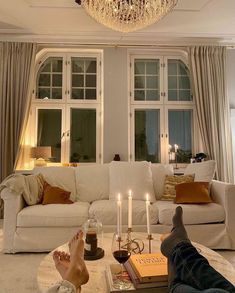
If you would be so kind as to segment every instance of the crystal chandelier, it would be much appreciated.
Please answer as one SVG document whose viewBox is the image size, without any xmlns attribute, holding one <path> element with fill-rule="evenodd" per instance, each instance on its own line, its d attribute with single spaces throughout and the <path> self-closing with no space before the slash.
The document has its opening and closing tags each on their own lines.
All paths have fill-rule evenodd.
<svg viewBox="0 0 235 293">
<path fill-rule="evenodd" d="M 154 23 L 158 21 L 171 11 L 177 4 L 178 0 L 75 0 L 75 2 L 82 6 L 90 16 L 94 18 L 98 22 L 114 30 L 122 32 L 129 32 L 141 29 Z"/>
</svg>

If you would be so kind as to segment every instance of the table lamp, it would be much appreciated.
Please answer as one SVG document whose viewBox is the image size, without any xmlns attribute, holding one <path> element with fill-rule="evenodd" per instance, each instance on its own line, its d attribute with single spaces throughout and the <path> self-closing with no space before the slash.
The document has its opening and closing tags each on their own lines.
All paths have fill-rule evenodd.
<svg viewBox="0 0 235 293">
<path fill-rule="evenodd" d="M 36 146 L 31 148 L 31 157 L 35 159 L 34 165 L 37 166 L 46 166 L 47 164 L 46 160 L 48 160 L 51 156 L 51 147 L 49 146 Z"/>
</svg>

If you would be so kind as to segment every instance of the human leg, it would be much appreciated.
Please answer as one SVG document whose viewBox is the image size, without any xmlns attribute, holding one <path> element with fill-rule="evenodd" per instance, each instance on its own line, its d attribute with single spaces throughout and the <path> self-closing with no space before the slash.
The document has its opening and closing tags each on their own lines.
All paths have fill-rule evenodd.
<svg viewBox="0 0 235 293">
<path fill-rule="evenodd" d="M 180 286 L 177 290 L 181 290 L 183 285 L 187 285 L 188 292 L 195 292 L 194 290 L 203 290 L 213 288 L 217 288 L 226 290 L 229 292 L 235 292 L 234 286 L 219 273 L 215 269 L 210 266 L 206 258 L 199 254 L 188 238 L 188 236 L 183 224 L 182 215 L 182 208 L 177 206 L 173 221 L 173 228 L 171 233 L 162 237 L 163 243 L 162 241 L 161 249 L 162 253 L 168 258 L 168 262 L 170 279 L 170 287 L 172 292 L 176 292 L 176 287 Z M 182 290 L 177 292 L 183 292 Z M 191 291 L 189 289 L 190 286 Z"/>
</svg>

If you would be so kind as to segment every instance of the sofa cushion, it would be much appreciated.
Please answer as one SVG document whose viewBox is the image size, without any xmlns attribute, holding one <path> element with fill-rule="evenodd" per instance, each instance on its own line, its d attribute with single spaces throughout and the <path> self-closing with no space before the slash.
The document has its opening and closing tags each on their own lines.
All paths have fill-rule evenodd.
<svg viewBox="0 0 235 293">
<path fill-rule="evenodd" d="M 151 164 L 151 168 L 152 174 L 153 183 L 156 199 L 161 199 L 162 196 L 164 192 L 164 184 L 166 175 L 172 175 L 174 174 L 173 165 L 171 164 Z"/>
<path fill-rule="evenodd" d="M 203 162 L 188 164 L 185 170 L 184 175 L 192 174 L 196 175 L 195 176 L 194 180 L 197 181 L 211 182 L 213 178 L 215 173 L 216 163 L 214 160 L 211 160 Z"/>
<path fill-rule="evenodd" d="M 213 223 L 223 222 L 225 219 L 225 213 L 224 209 L 221 205 L 214 203 L 202 204 L 204 205 L 196 204 L 179 204 L 183 209 L 183 220 L 186 225 Z M 178 205 L 173 203 L 172 201 L 158 201 L 153 204 L 155 209 L 158 208 L 159 218 L 159 223 L 166 225 L 172 225 L 172 218 L 174 214 L 175 209 Z"/>
<path fill-rule="evenodd" d="M 69 192 L 58 187 L 49 185 L 46 181 L 44 182 L 43 199 L 42 203 L 43 205 L 50 204 L 71 204 L 74 202 L 70 200 L 70 192 Z"/>
<path fill-rule="evenodd" d="M 17 226 L 24 227 L 67 227 L 74 226 L 74 227 L 82 225 L 86 221 L 88 217 L 89 203 L 81 202 L 76 202 L 72 204 L 59 204 L 41 205 L 29 206 L 21 210 L 18 215 L 17 220 Z"/>
<path fill-rule="evenodd" d="M 50 185 L 59 187 L 67 191 L 71 192 L 70 197 L 71 201 L 75 201 L 76 195 L 75 177 L 75 173 L 74 168 L 70 167 L 53 167 L 49 166 L 51 167 L 38 167 L 33 170 L 33 174 L 37 174 L 41 173 L 46 181 L 50 184 Z"/>
<path fill-rule="evenodd" d="M 180 175 L 182 176 L 174 175 L 170 175 L 172 176 L 166 175 L 165 180 L 164 192 L 162 198 L 162 200 L 174 200 L 176 195 L 176 187 L 179 183 L 180 184 L 188 182 L 193 182 L 194 180 L 194 175 Z"/>
<path fill-rule="evenodd" d="M 201 204 L 209 203 L 213 202 L 209 194 L 209 183 L 207 182 L 191 182 L 187 183 L 183 183 L 175 185 L 176 192 L 176 196 L 174 202 L 178 204 L 182 203 Z"/>
<path fill-rule="evenodd" d="M 102 222 L 103 225 L 117 225 L 117 202 L 114 200 L 99 200 L 101 201 L 96 201 L 92 203 L 89 211 L 90 215 L 93 215 Z M 139 200 L 133 200 L 132 205 L 133 212 L 132 217 L 132 221 L 133 225 L 146 225 L 146 206 L 145 201 Z M 127 225 L 128 219 L 128 201 L 124 200 L 122 203 L 122 221 L 123 225 Z M 158 222 L 158 211 L 156 206 L 151 205 L 150 210 L 150 223 L 153 224 Z"/>
<path fill-rule="evenodd" d="M 145 161 L 141 162 L 116 162 L 114 161 L 110 163 L 109 171 L 110 177 L 110 199 L 116 199 L 119 192 L 123 199 L 127 198 L 129 190 L 132 190 L 133 199 L 138 200 L 146 200 L 146 195 L 148 192 L 150 201 L 152 202 L 156 201 L 154 191 L 153 185 L 151 167 L 150 169 L 151 164 Z"/>
<path fill-rule="evenodd" d="M 74 168 L 75 172 L 76 184 L 77 196 L 77 200 L 92 202 L 96 200 L 107 199 L 109 198 L 109 164 L 93 164 L 89 165 L 85 165 Z"/>
</svg>

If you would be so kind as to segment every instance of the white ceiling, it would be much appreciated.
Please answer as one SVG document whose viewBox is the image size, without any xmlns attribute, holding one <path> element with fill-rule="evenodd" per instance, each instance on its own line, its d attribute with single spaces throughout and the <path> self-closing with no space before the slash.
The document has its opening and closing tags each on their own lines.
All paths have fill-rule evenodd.
<svg viewBox="0 0 235 293">
<path fill-rule="evenodd" d="M 121 33 L 113 31 L 99 24 L 87 15 L 84 10 L 80 7 L 72 0 L 0 0 L 0 40 L 26 40 L 30 41 L 35 40 L 41 42 L 64 42 L 89 43 L 138 44 L 147 44 L 188 43 L 210 43 L 235 44 L 235 0 L 178 0 L 178 3 L 174 10 L 159 22 L 142 30 L 131 33 Z"/>
</svg>

